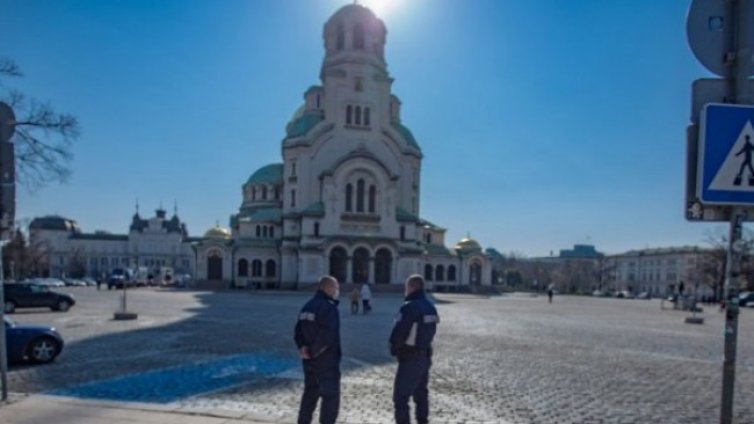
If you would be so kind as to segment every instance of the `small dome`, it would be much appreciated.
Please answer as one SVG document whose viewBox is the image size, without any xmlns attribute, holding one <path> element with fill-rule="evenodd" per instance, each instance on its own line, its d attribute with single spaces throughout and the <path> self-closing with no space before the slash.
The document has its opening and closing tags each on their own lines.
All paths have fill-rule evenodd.
<svg viewBox="0 0 754 424">
<path fill-rule="evenodd" d="M 227 229 L 218 225 L 206 231 L 203 238 L 214 239 L 231 239 L 231 232 Z"/>
<path fill-rule="evenodd" d="M 70 219 L 59 216 L 46 216 L 44 217 L 36 218 L 32 220 L 29 226 L 30 230 L 44 230 L 65 231 L 77 233 L 81 232 L 80 228 L 75 220 Z"/>
<path fill-rule="evenodd" d="M 459 241 L 455 246 L 455 250 L 462 250 L 466 251 L 473 250 L 481 250 L 481 245 L 475 240 L 471 238 L 467 237 Z"/>
<path fill-rule="evenodd" d="M 281 184 L 283 181 L 283 164 L 277 163 L 275 164 L 271 164 L 263 167 L 254 172 L 248 179 L 246 184 Z"/>
</svg>

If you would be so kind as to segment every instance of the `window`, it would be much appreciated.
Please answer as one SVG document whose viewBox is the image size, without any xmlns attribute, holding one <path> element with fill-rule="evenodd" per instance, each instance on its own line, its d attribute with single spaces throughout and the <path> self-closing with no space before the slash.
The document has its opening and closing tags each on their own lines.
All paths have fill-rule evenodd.
<svg viewBox="0 0 754 424">
<path fill-rule="evenodd" d="M 296 193 L 295 189 L 293 190 L 291 190 L 291 207 L 294 208 L 296 207 Z"/>
<path fill-rule="evenodd" d="M 263 237 L 266 238 L 268 237 L 268 227 L 266 226 L 264 226 L 262 230 Z"/>
<path fill-rule="evenodd" d="M 427 233 L 426 235 L 425 233 L 425 241 L 427 244 L 431 244 L 432 242 L 432 237 L 431 233 Z"/>
<path fill-rule="evenodd" d="M 433 269 L 432 265 L 428 264 L 424 266 L 426 267 L 425 268 L 424 277 L 426 281 L 433 281 Z"/>
<path fill-rule="evenodd" d="M 262 275 L 262 264 L 261 260 L 255 259 L 252 263 L 252 276 L 255 277 L 261 277 Z"/>
<path fill-rule="evenodd" d="M 276 186 L 274 190 L 275 200 L 279 200 L 279 187 Z"/>
<path fill-rule="evenodd" d="M 239 277 L 247 277 L 248 275 L 248 261 L 245 259 L 240 259 L 238 262 L 238 271 L 237 273 Z"/>
<path fill-rule="evenodd" d="M 401 241 L 405 241 L 405 226 L 401 226 L 400 229 L 400 239 Z"/>
<path fill-rule="evenodd" d="M 276 275 L 276 263 L 275 261 L 270 259 L 266 262 L 265 267 L 265 273 L 266 277 L 275 277 Z"/>
<path fill-rule="evenodd" d="M 314 225 L 314 235 L 315 237 L 319 237 L 320 229 L 320 224 L 317 222 L 315 222 Z"/>
<path fill-rule="evenodd" d="M 339 51 L 343 50 L 345 37 L 344 36 L 344 31 L 343 24 L 341 23 L 337 25 L 336 44 L 336 49 Z"/>
<path fill-rule="evenodd" d="M 257 238 L 261 237 L 261 229 L 260 225 L 256 225 L 256 236 Z"/>
<path fill-rule="evenodd" d="M 364 29 L 362 23 L 356 23 L 353 28 L 353 49 L 364 49 Z"/>
<path fill-rule="evenodd" d="M 270 226 L 269 230 L 269 234 L 270 238 L 274 238 L 275 237 L 274 232 L 274 226 Z"/>
<path fill-rule="evenodd" d="M 364 110 L 364 124 L 365 126 L 369 126 L 370 124 L 370 109 L 369 107 L 365 107 Z"/>
<path fill-rule="evenodd" d="M 369 191 L 368 207 L 369 213 L 375 213 L 376 209 L 375 207 L 376 199 L 376 187 L 373 185 L 371 185 Z"/>
<path fill-rule="evenodd" d="M 291 164 L 291 176 L 296 176 L 296 161 L 292 161 Z"/>
<path fill-rule="evenodd" d="M 267 200 L 267 195 L 268 193 L 267 186 L 263 186 L 262 191 L 262 198 L 263 200 Z"/>
<path fill-rule="evenodd" d="M 354 120 L 356 125 L 361 125 L 361 108 L 360 106 L 356 106 L 355 109 L 355 118 Z"/>
<path fill-rule="evenodd" d="M 256 187 L 252 187 L 252 200 L 256 200 Z"/>
<path fill-rule="evenodd" d="M 352 123 L 352 106 L 350 105 L 348 105 L 346 109 L 346 123 L 347 125 L 351 125 Z"/>
<path fill-rule="evenodd" d="M 352 211 L 352 204 L 353 188 L 352 184 L 348 183 L 346 187 L 346 197 L 345 201 L 346 201 L 345 209 L 348 213 Z"/>
<path fill-rule="evenodd" d="M 356 212 L 364 212 L 364 203 L 365 187 L 365 183 L 363 179 L 359 179 L 357 182 L 356 208 Z"/>
<path fill-rule="evenodd" d="M 444 267 L 441 265 L 437 265 L 435 272 L 435 280 L 439 282 L 445 281 L 444 280 Z"/>
<path fill-rule="evenodd" d="M 456 279 L 456 269 L 454 265 L 449 265 L 447 271 L 447 280 L 450 281 L 455 281 Z"/>
</svg>

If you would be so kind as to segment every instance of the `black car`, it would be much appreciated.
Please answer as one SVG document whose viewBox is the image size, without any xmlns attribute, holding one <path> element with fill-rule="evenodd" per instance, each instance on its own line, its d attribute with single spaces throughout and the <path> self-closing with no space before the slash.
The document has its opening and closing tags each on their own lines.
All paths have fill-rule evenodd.
<svg viewBox="0 0 754 424">
<path fill-rule="evenodd" d="M 4 284 L 5 310 L 6 313 L 12 313 L 18 308 L 47 307 L 53 310 L 65 312 L 76 303 L 72 295 L 51 291 L 48 286 L 33 284 Z"/>
<path fill-rule="evenodd" d="M 5 331 L 7 344 L 8 362 L 15 362 L 32 361 L 38 363 L 46 363 L 55 359 L 60 353 L 64 344 L 63 340 L 59 333 L 52 327 L 19 325 L 9 318 L 5 316 Z"/>
<path fill-rule="evenodd" d="M 742 306 L 747 306 L 751 303 L 754 304 L 754 292 L 742 292 L 739 296 L 739 305 Z"/>
</svg>

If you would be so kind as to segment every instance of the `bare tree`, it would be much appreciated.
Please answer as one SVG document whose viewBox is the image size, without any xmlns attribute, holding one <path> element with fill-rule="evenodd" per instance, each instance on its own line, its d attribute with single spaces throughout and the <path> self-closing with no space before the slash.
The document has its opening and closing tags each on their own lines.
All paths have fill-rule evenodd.
<svg viewBox="0 0 754 424">
<path fill-rule="evenodd" d="M 36 100 L 6 85 L 3 78 L 21 78 L 23 74 L 17 64 L 9 58 L 0 58 L 0 99 L 12 107 L 16 116 L 15 133 L 12 140 L 15 145 L 16 166 L 19 179 L 27 188 L 34 189 L 54 181 L 65 182 L 70 175 L 70 163 L 72 159 L 72 143 L 81 135 L 77 118 L 71 114 L 59 113 L 48 103 Z"/>
</svg>

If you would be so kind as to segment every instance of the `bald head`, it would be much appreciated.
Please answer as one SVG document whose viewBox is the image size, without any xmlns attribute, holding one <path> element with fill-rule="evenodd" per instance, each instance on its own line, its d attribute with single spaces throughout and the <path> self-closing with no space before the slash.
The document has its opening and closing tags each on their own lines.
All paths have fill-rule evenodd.
<svg viewBox="0 0 754 424">
<path fill-rule="evenodd" d="M 318 285 L 319 290 L 323 291 L 329 296 L 334 299 L 339 296 L 339 284 L 336 278 L 331 276 L 324 276 L 320 278 Z"/>
<path fill-rule="evenodd" d="M 424 279 L 421 275 L 417 274 L 413 274 L 406 279 L 405 286 L 405 292 L 406 296 L 418 291 L 424 291 Z"/>
</svg>

